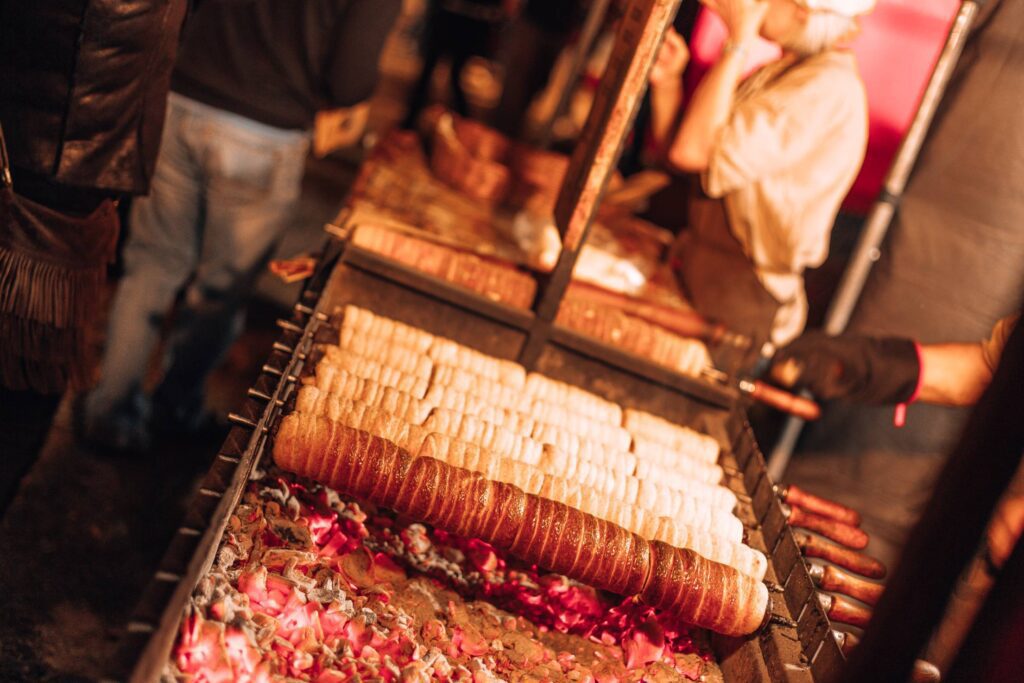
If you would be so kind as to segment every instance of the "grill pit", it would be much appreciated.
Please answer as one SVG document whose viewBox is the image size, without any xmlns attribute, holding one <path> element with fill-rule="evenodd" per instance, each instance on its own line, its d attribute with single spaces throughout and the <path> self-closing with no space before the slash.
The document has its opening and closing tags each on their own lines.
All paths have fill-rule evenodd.
<svg viewBox="0 0 1024 683">
<path fill-rule="evenodd" d="M 519 563 L 479 540 L 453 536 L 346 499 L 328 488 L 273 469 L 249 485 L 227 528 L 213 566 L 196 588 L 164 675 L 171 679 L 205 681 L 263 681 L 281 675 L 323 683 L 350 680 L 355 676 L 392 681 L 446 680 L 663 681 L 723 681 L 706 638 L 633 599 L 624 600 Z"/>
</svg>

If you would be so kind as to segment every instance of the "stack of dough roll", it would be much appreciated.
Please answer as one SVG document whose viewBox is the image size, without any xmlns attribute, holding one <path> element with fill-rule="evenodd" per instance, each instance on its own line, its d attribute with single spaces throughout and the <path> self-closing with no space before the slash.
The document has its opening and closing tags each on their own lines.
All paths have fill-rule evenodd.
<svg viewBox="0 0 1024 683">
<path fill-rule="evenodd" d="M 295 412 L 324 417 L 387 439 L 414 453 L 421 452 L 420 445 L 434 438 L 430 455 L 454 465 L 478 471 L 501 480 L 507 471 L 515 471 L 519 477 L 530 476 L 540 483 L 546 478 L 560 482 L 571 482 L 571 490 L 578 492 L 584 510 L 650 538 L 688 547 L 746 572 L 762 572 L 765 566 L 762 555 L 741 545 L 742 525 L 730 511 L 735 502 L 735 496 L 723 488 L 675 490 L 653 480 L 642 480 L 629 476 L 618 476 L 570 456 L 547 444 L 537 453 L 539 445 L 471 417 L 443 411 L 433 411 L 423 426 L 410 424 L 400 416 L 360 402 L 321 392 L 314 387 L 300 389 Z M 533 487 L 521 478 L 511 482 L 533 493 Z M 576 499 L 564 500 L 564 495 L 555 499 L 573 505 Z M 496 469 L 503 462 L 515 470 Z M 711 538 L 719 540 L 723 547 L 716 547 Z M 469 452 L 474 460 L 463 460 Z"/>
<path fill-rule="evenodd" d="M 690 551 L 646 539 L 619 526 L 578 509 L 429 457 L 415 457 L 385 440 L 322 418 L 296 413 L 285 417 L 275 438 L 272 456 L 280 467 L 321 482 L 333 488 L 460 535 L 480 538 L 521 558 L 590 585 L 625 595 L 637 595 L 648 604 L 668 611 L 684 621 L 728 635 L 749 635 L 765 624 L 772 608 L 766 587 L 755 578 Z"/>
<path fill-rule="evenodd" d="M 419 376 L 407 374 L 371 360 L 355 356 L 347 356 L 344 366 L 322 361 L 317 366 L 314 378 L 310 382 L 325 392 L 343 394 L 352 386 L 355 378 L 393 388 L 418 398 L 424 398 L 428 390 L 429 380 Z"/>
<path fill-rule="evenodd" d="M 742 525 L 729 512 L 736 503 L 735 495 L 725 488 L 713 486 L 699 479 L 654 470 L 645 476 L 646 463 L 599 460 L 585 452 L 551 448 L 542 451 L 542 442 L 559 446 L 558 439 L 528 439 L 512 431 L 469 415 L 442 409 L 433 409 L 424 421 L 419 419 L 427 409 L 425 403 L 384 386 L 382 391 L 373 391 L 374 385 L 356 385 L 349 400 L 344 395 L 324 392 L 313 386 L 302 387 L 296 405 L 297 412 L 324 416 L 356 428 L 368 429 L 370 423 L 361 421 L 364 416 L 375 411 L 423 428 L 426 432 L 448 435 L 476 444 L 515 460 L 576 481 L 579 486 L 588 487 L 632 505 L 641 506 L 653 513 L 691 524 L 712 526 L 739 539 L 742 535 Z M 404 446 L 409 444 L 392 434 L 392 439 Z M 702 513 L 705 507 L 713 508 L 716 512 Z"/>
<path fill-rule="evenodd" d="M 505 458 L 497 457 L 473 444 L 439 434 L 429 434 L 416 454 L 420 456 L 433 457 L 454 466 L 478 472 L 488 478 L 518 486 L 527 492 L 560 502 L 619 525 L 646 538 L 693 550 L 707 558 L 730 566 L 759 580 L 765 576 L 767 561 L 763 554 L 737 541 L 729 539 L 704 529 L 677 523 L 668 517 L 658 516 L 644 509 L 581 487 L 578 481 L 555 476 L 537 467 Z"/>
<path fill-rule="evenodd" d="M 646 412 L 632 409 L 625 409 L 623 419 L 623 427 L 632 435 L 634 440 L 640 439 L 659 444 L 670 449 L 682 451 L 710 462 L 716 462 L 720 451 L 719 445 L 713 438 Z"/>
<path fill-rule="evenodd" d="M 361 360 L 369 361 L 405 374 L 429 380 L 433 372 L 433 363 L 429 357 L 410 352 L 408 347 L 395 344 L 378 345 L 374 348 L 368 348 L 366 352 L 357 354 L 352 350 L 333 345 L 325 347 L 323 359 L 329 364 L 347 370 Z"/>
<path fill-rule="evenodd" d="M 447 339 L 436 337 L 427 352 L 428 357 L 437 364 L 457 367 L 481 377 L 515 388 L 522 388 L 526 380 L 525 368 L 513 362 L 496 359 Z"/>
<path fill-rule="evenodd" d="M 679 458 L 673 467 L 684 471 L 665 478 L 658 471 L 629 453 L 618 453 L 545 423 L 535 423 L 530 435 L 536 441 L 554 443 L 582 462 L 573 465 L 571 470 L 561 472 L 572 476 L 582 485 L 612 494 L 619 493 L 621 498 L 632 501 L 632 484 L 638 483 L 632 476 L 635 472 L 640 480 L 658 476 L 672 486 L 664 491 L 647 486 L 641 499 L 651 510 L 664 515 L 694 515 L 687 503 L 678 503 L 673 490 L 687 491 L 688 496 L 705 503 L 707 499 L 735 504 L 735 496 L 722 487 L 717 495 L 708 495 L 715 491 L 699 484 L 713 484 L 721 479 L 721 470 L 716 466 L 703 464 L 687 458 Z M 478 423 L 469 427 L 474 421 L 440 412 L 441 422 L 428 423 L 429 430 L 452 435 L 490 447 L 501 453 L 535 464 L 537 449 L 526 449 L 509 435 L 491 425 Z M 489 400 L 454 390 L 440 389 L 435 385 L 430 391 L 439 404 L 473 412 L 475 408 L 489 405 Z M 395 397 L 384 395 L 380 400 L 383 409 L 415 424 L 423 424 L 422 418 L 429 400 L 420 403 L 417 408 L 410 408 L 408 403 L 387 402 Z M 446 376 L 459 378 L 459 388 L 476 387 L 470 381 L 471 375 L 453 368 Z M 357 387 L 353 397 L 374 404 L 375 397 Z M 740 530 L 739 521 L 729 521 L 727 526 Z M 504 390 L 500 385 L 484 383 L 485 386 L 497 387 L 499 392 Z M 339 410 L 335 409 L 329 415 L 337 419 Z M 532 453 L 532 457 L 520 456 L 522 452 Z M 631 493 L 621 495 L 623 486 Z M 457 427 L 452 423 L 457 420 L 461 423 Z"/>
<path fill-rule="evenodd" d="M 418 353 L 426 354 L 436 338 L 426 331 L 382 316 L 378 316 L 367 310 L 348 304 L 344 310 L 343 324 L 340 333 L 340 345 L 343 349 L 357 337 L 372 337 L 384 339 L 391 343 L 412 348 Z"/>
<path fill-rule="evenodd" d="M 716 443 L 647 413 L 627 411 L 582 389 L 532 373 L 527 376 L 520 365 L 492 358 L 451 341 L 353 307 L 348 307 L 341 335 L 344 349 L 329 349 L 317 370 L 316 386 L 302 389 L 297 411 L 327 417 L 352 427 L 381 435 L 416 454 L 429 433 L 450 436 L 448 443 L 471 443 L 534 473 L 530 476 L 570 482 L 578 489 L 587 491 L 587 511 L 602 512 L 602 504 L 656 521 L 643 523 L 623 517 L 624 512 L 607 512 L 639 533 L 654 533 L 654 523 L 664 526 L 658 540 L 693 544 L 696 532 L 702 534 L 701 549 L 722 558 L 723 551 L 711 551 L 713 534 L 723 543 L 739 545 L 743 525 L 730 513 L 737 500 L 729 489 L 716 485 L 721 479 Z M 741 545 L 754 560 L 746 561 L 745 571 L 763 571 L 764 559 L 759 553 Z M 687 433 L 685 456 L 666 447 L 666 441 L 684 443 L 677 432 Z M 655 434 L 660 439 L 635 443 L 638 423 L 644 435 Z M 664 531 L 673 527 L 687 530 L 684 535 Z M 398 374 L 380 369 L 389 363 Z M 696 453 L 689 452 L 695 443 L 701 447 Z M 388 384 L 373 381 L 376 376 Z"/>
<path fill-rule="evenodd" d="M 622 424 L 622 412 L 621 407 L 580 388 L 548 378 L 537 373 L 530 373 L 527 377 L 524 389 L 528 400 L 570 406 L 574 412 L 598 421 L 602 421 L 617 425 Z"/>
<path fill-rule="evenodd" d="M 473 395 L 480 403 L 494 405 L 513 405 L 518 402 L 522 393 L 522 389 L 503 384 L 499 381 L 489 380 L 466 370 L 452 366 L 438 365 L 430 379 L 431 389 L 440 386 L 446 390 Z"/>
</svg>

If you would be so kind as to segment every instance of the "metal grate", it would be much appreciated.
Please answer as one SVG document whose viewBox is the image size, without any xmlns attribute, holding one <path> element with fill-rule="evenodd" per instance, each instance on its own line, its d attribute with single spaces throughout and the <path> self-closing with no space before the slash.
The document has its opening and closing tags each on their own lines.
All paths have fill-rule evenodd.
<svg viewBox="0 0 1024 683">
<path fill-rule="evenodd" d="M 229 416 L 233 426 L 129 624 L 122 655 L 124 669 L 132 681 L 157 681 L 167 662 L 191 593 L 212 564 L 226 524 L 264 452 L 268 437 L 292 394 L 317 339 L 330 329 L 329 314 L 335 306 L 368 298 L 390 309 L 404 300 L 411 315 L 431 320 L 435 329 L 453 329 L 461 341 L 498 356 L 515 357 L 515 346 L 522 341 L 515 324 L 506 325 L 513 337 L 496 339 L 475 332 L 487 316 L 471 307 L 429 296 L 448 309 L 424 310 L 422 287 L 381 273 L 366 273 L 366 262 L 351 263 L 342 257 L 343 244 L 333 243 L 289 319 L 277 322 L 282 331 L 241 409 Z M 727 681 L 747 682 L 810 683 L 829 679 L 841 665 L 843 659 L 784 516 L 741 404 L 735 400 L 728 412 L 715 397 L 695 396 L 685 388 L 633 371 L 633 385 L 620 387 L 625 396 L 660 394 L 676 408 L 677 422 L 700 425 L 730 447 L 723 449 L 721 462 L 729 485 L 739 498 L 738 515 L 745 526 L 749 545 L 763 551 L 769 559 L 768 584 L 772 590 L 774 620 L 759 634 L 742 640 L 714 636 L 712 644 Z M 556 344 L 559 352 L 580 362 L 579 376 L 566 375 L 562 378 L 582 385 L 581 377 L 600 383 L 602 374 L 628 373 L 629 368 L 571 344 Z M 355 272 L 359 277 L 370 276 L 366 282 L 344 280 Z M 393 309 L 381 313 L 398 317 Z"/>
</svg>

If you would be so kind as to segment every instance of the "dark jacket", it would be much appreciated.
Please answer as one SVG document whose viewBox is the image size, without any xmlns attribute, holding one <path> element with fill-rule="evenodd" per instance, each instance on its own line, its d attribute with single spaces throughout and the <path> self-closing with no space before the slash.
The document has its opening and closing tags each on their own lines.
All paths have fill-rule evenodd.
<svg viewBox="0 0 1024 683">
<path fill-rule="evenodd" d="M 194 100 L 282 129 L 309 129 L 318 110 L 352 106 L 369 98 L 378 80 L 378 63 L 384 42 L 399 12 L 402 0 L 253 0 L 249 2 L 208 2 L 199 6 L 190 19 L 172 80 L 172 90 Z"/>
<path fill-rule="evenodd" d="M 157 156 L 170 76 L 188 0 L 0 0 L 0 113 L 18 189 L 19 171 L 62 185 L 121 193 L 147 193 Z"/>
</svg>

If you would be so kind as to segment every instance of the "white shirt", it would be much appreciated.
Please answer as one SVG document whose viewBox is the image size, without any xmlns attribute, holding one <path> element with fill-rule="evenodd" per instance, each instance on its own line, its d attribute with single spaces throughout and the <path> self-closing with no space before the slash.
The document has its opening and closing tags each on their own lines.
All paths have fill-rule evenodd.
<svg viewBox="0 0 1024 683">
<path fill-rule="evenodd" d="M 852 53 L 833 50 L 799 60 L 787 56 L 758 70 L 740 85 L 728 123 L 721 131 L 702 179 L 705 192 L 711 197 L 723 198 L 731 229 L 754 264 L 761 283 L 781 303 L 772 328 L 772 341 L 780 346 L 800 334 L 806 321 L 807 304 L 802 275 L 805 268 L 820 266 L 827 256 L 831 230 L 841 204 L 858 174 L 867 146 L 868 122 L 866 94 Z"/>
</svg>

